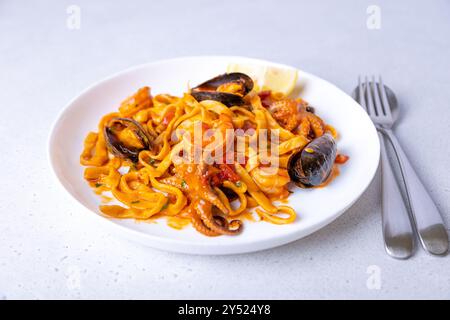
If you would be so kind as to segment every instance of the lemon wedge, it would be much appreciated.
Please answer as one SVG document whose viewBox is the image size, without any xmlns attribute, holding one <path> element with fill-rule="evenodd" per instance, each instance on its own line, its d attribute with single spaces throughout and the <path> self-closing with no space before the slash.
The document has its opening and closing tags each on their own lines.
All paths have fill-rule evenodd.
<svg viewBox="0 0 450 320">
<path fill-rule="evenodd" d="M 290 68 L 281 68 L 251 64 L 229 64 L 227 68 L 227 72 L 241 72 L 246 74 L 252 78 L 255 82 L 255 90 L 271 90 L 275 92 L 280 92 L 285 95 L 289 95 L 295 87 L 297 82 L 297 70 Z"/>
</svg>

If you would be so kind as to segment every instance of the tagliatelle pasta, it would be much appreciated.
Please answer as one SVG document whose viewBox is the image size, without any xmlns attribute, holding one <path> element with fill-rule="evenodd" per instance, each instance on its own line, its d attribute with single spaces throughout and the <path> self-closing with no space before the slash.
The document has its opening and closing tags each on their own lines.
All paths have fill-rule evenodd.
<svg viewBox="0 0 450 320">
<path fill-rule="evenodd" d="M 152 96 L 149 87 L 142 88 L 122 102 L 117 111 L 106 115 L 100 120 L 97 132 L 90 132 L 86 137 L 79 162 L 85 167 L 84 177 L 97 194 L 103 194 L 100 211 L 111 218 L 146 220 L 167 216 L 169 226 L 180 229 L 190 222 L 196 230 L 208 236 L 235 235 L 242 231 L 242 220 L 254 209 L 260 219 L 275 224 L 287 224 L 296 221 L 296 213 L 290 206 L 276 206 L 276 201 L 288 198 L 291 192 L 289 188 L 292 182 L 305 187 L 326 183 L 333 165 L 336 154 L 330 151 L 331 158 L 320 164 L 315 172 L 314 164 L 310 170 L 306 163 L 292 162 L 293 156 L 306 151 L 300 158 L 308 161 L 309 150 L 320 153 L 324 144 L 314 145 L 319 137 L 337 136 L 337 131 L 317 116 L 304 100 L 287 98 L 281 94 L 268 91 L 256 92 L 247 76 L 236 73 L 212 79 L 180 97 L 163 94 Z M 108 199 L 115 199 L 120 204 L 108 204 Z M 299 164 L 304 166 L 298 171 Z"/>
</svg>

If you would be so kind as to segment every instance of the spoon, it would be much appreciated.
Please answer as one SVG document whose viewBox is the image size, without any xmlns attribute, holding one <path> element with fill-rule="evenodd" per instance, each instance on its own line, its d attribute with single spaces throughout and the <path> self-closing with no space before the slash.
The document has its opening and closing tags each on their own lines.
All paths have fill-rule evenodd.
<svg viewBox="0 0 450 320">
<path fill-rule="evenodd" d="M 391 128 L 392 128 L 398 118 L 399 113 L 398 102 L 392 90 L 380 82 L 379 86 L 383 86 L 384 89 L 378 90 L 386 93 L 380 99 L 383 103 L 384 109 L 389 109 L 383 125 L 378 125 L 377 129 L 387 137 L 393 147 L 397 159 L 399 163 L 400 170 L 410 208 L 412 218 L 420 241 L 423 248 L 428 252 L 435 255 L 444 255 L 448 252 L 449 244 L 448 234 L 440 214 L 435 204 L 414 170 L 407 157 L 400 145 Z M 356 101 L 360 101 L 359 86 L 353 92 L 353 96 Z"/>
</svg>

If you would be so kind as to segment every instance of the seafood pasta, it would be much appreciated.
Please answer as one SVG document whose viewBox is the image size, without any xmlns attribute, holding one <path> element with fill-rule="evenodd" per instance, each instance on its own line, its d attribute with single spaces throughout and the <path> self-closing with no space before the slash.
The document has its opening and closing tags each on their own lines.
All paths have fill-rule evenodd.
<svg viewBox="0 0 450 320">
<path fill-rule="evenodd" d="M 336 163 L 344 163 L 348 157 L 337 154 L 335 139 L 337 134 L 333 127 L 326 124 L 304 100 L 290 98 L 276 92 L 258 90 L 250 77 L 242 73 L 235 72 L 221 75 L 196 86 L 180 97 L 165 94 L 151 95 L 149 86 L 142 88 L 122 102 L 117 111 L 107 114 L 100 120 L 97 132 L 90 132 L 85 139 L 80 161 L 85 166 L 84 177 L 90 185 L 102 198 L 101 212 L 109 217 L 149 220 L 165 216 L 171 226 L 179 228 L 190 223 L 199 232 L 207 236 L 234 235 L 242 231 L 244 218 L 250 218 L 253 211 L 261 220 L 276 224 L 288 224 L 296 221 L 296 213 L 290 206 L 274 204 L 285 202 L 296 185 L 302 188 L 325 186 L 337 173 Z"/>
</svg>

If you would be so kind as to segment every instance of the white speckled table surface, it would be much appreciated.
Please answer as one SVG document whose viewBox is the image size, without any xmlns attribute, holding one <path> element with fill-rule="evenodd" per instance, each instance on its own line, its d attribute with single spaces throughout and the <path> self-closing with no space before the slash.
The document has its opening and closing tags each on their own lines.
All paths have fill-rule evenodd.
<svg viewBox="0 0 450 320">
<path fill-rule="evenodd" d="M 250 56 L 289 64 L 327 79 L 349 93 L 354 86 L 358 74 L 381 73 L 400 99 L 402 118 L 395 131 L 449 226 L 450 218 L 450 184 L 448 162 L 450 155 L 450 78 L 449 1 L 377 1 L 380 11 L 380 29 L 369 29 L 366 23 L 370 16 L 366 11 L 373 1 L 195 1 L 116 1 L 40 1 L 38 6 L 21 1 L 0 2 L 0 103 L 3 116 L 0 121 L 1 162 L 4 166 L 0 186 L 0 299 L 31 298 L 176 298 L 180 299 L 223 298 L 450 298 L 450 257 L 432 257 L 419 249 L 413 258 L 406 261 L 393 260 L 385 254 L 380 225 L 380 173 L 356 204 L 333 223 L 306 238 L 281 247 L 257 253 L 231 256 L 193 256 L 162 252 L 121 240 L 95 225 L 75 208 L 52 177 L 47 159 L 47 139 L 51 125 L 63 106 L 83 89 L 99 79 L 133 65 L 172 57 L 209 54 Z M 73 3 L 81 9 L 81 27 L 78 31 L 66 28 L 67 8 Z"/>
</svg>

